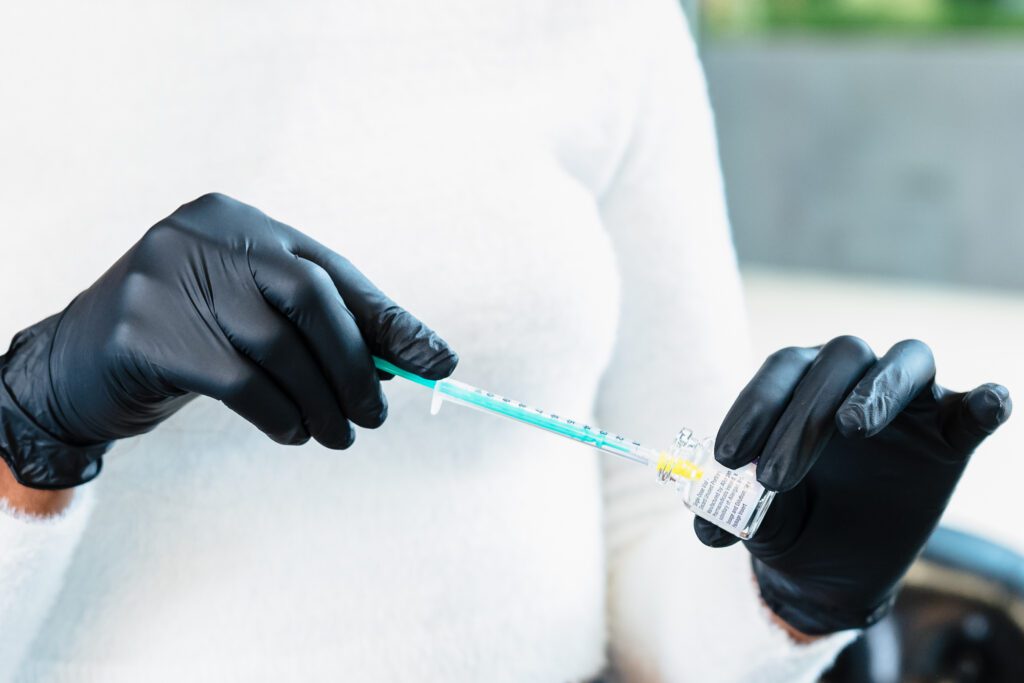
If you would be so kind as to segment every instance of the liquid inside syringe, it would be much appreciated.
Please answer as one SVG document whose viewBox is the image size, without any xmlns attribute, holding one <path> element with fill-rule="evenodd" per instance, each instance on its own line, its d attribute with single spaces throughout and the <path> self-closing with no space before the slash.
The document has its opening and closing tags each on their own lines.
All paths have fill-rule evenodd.
<svg viewBox="0 0 1024 683">
<path fill-rule="evenodd" d="M 665 451 L 658 451 L 644 446 L 639 442 L 615 433 L 593 427 L 583 422 L 538 408 L 450 378 L 438 381 L 428 380 L 407 372 L 382 359 L 374 358 L 375 365 L 380 369 L 432 388 L 434 392 L 431 408 L 431 414 L 437 414 L 445 401 L 456 403 L 481 411 L 498 415 L 545 430 L 649 467 L 655 467 L 665 479 L 699 479 L 702 475 L 701 469 L 694 463 L 681 456 L 674 456 Z"/>
<path fill-rule="evenodd" d="M 714 461 L 709 441 L 697 441 L 689 430 L 681 430 L 670 450 L 656 450 L 621 435 L 593 427 L 588 424 L 452 379 L 428 380 L 375 357 L 374 364 L 381 370 L 409 380 L 433 390 L 431 413 L 437 414 L 444 402 L 448 401 L 524 423 L 655 469 L 659 480 L 675 482 L 683 497 L 683 502 L 696 514 L 743 538 L 752 537 L 775 494 L 757 483 L 753 465 L 733 471 Z"/>
</svg>

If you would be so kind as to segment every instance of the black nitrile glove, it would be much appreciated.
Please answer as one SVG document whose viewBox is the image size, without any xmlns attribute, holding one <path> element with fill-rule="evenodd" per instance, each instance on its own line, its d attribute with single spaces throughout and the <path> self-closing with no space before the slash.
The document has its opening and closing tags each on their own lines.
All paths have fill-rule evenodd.
<svg viewBox="0 0 1024 683">
<path fill-rule="evenodd" d="M 447 377 L 457 364 L 457 356 L 435 333 L 384 295 L 347 260 L 296 230 L 247 205 L 213 193 L 186 204 L 155 226 L 96 282 L 62 312 L 18 334 L 0 364 L 0 453 L 22 485 L 38 488 L 67 488 L 95 478 L 110 441 L 149 431 L 199 393 L 219 399 L 278 443 L 300 444 L 312 437 L 329 448 L 347 448 L 355 438 L 352 425 L 375 428 L 386 418 L 387 406 L 370 354 L 376 354 L 411 372 L 430 378 Z"/>
<path fill-rule="evenodd" d="M 803 634 L 818 635 L 872 624 L 888 611 L 899 582 L 937 524 L 973 450 L 1009 417 L 1012 405 L 1006 388 L 988 383 L 968 393 L 955 393 L 934 384 L 935 367 L 930 348 L 918 341 L 899 342 L 880 361 L 862 340 L 840 336 L 819 349 L 792 348 L 773 353 L 738 397 L 719 431 L 715 448 L 716 460 L 731 468 L 757 460 L 758 481 L 779 492 L 754 538 L 746 542 L 764 601 L 782 619 Z M 739 539 L 697 517 L 694 529 L 707 545 L 723 547 Z"/>
</svg>

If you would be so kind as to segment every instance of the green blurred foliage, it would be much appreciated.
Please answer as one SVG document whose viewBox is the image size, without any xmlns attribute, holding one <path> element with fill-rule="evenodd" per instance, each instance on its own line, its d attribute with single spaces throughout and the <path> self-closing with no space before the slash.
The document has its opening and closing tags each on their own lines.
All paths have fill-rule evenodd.
<svg viewBox="0 0 1024 683">
<path fill-rule="evenodd" d="M 1024 0 L 703 0 L 701 10 L 704 26 L 714 34 L 749 33 L 767 33 L 792 30 L 820 31 L 926 33 L 972 30 L 1024 32 Z"/>
</svg>

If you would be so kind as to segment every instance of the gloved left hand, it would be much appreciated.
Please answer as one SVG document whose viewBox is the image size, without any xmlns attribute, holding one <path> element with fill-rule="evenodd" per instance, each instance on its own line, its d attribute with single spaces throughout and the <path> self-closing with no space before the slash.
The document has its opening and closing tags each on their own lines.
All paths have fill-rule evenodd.
<svg viewBox="0 0 1024 683">
<path fill-rule="evenodd" d="M 779 493 L 755 537 L 746 543 L 764 602 L 784 621 L 803 634 L 816 635 L 871 625 L 889 611 L 899 582 L 937 524 L 974 449 L 1011 415 L 1011 402 L 1006 387 L 987 383 L 968 393 L 954 393 L 934 383 L 935 367 L 930 348 L 918 341 L 899 342 L 879 361 L 865 342 L 853 337 L 840 337 L 819 348 L 789 348 L 772 354 L 737 399 L 722 425 L 716 441 L 715 456 L 721 464 L 735 468 L 757 460 L 758 481 Z M 721 548 L 739 539 L 698 517 L 694 529 L 703 543 Z"/>
</svg>

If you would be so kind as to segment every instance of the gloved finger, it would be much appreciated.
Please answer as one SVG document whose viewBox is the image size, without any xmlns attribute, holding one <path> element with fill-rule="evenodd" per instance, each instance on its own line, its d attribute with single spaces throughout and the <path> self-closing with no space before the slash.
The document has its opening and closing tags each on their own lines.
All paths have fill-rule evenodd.
<svg viewBox="0 0 1024 683">
<path fill-rule="evenodd" d="M 989 383 L 980 386 L 966 394 L 961 394 L 962 398 L 943 426 L 943 435 L 952 448 L 963 456 L 969 455 L 990 435 L 1009 418 L 1012 411 L 1012 402 L 1007 388 L 999 384 Z"/>
<path fill-rule="evenodd" d="M 353 423 L 362 427 L 377 428 L 387 417 L 387 404 L 370 354 L 354 318 L 326 272 L 311 261 L 283 252 L 280 258 L 263 257 L 252 264 L 253 275 L 265 298 L 298 328 L 326 376 L 343 414 Z"/>
<path fill-rule="evenodd" d="M 335 286 L 352 312 L 372 353 L 404 369 L 429 379 L 441 379 L 453 373 L 459 357 L 439 335 L 385 295 L 348 260 L 307 236 L 290 228 L 292 232 L 293 248 L 296 255 L 314 262 L 329 274 Z"/>
<path fill-rule="evenodd" d="M 770 561 L 786 554 L 801 538 L 807 526 L 811 509 L 810 493 L 807 486 L 799 486 L 784 493 L 777 494 L 753 538 L 743 543 L 751 554 L 763 560 Z"/>
<path fill-rule="evenodd" d="M 694 516 L 693 525 L 696 536 L 706 546 L 717 548 L 722 548 L 730 546 L 741 540 L 738 537 L 726 531 L 720 527 L 698 516 Z"/>
<path fill-rule="evenodd" d="M 258 292 L 245 292 L 246 296 L 218 305 L 218 323 L 233 346 L 260 366 L 289 397 L 299 409 L 307 429 L 311 436 L 328 448 L 343 449 L 351 445 L 354 432 L 346 419 L 324 374 L 298 330 L 288 319 L 271 307 Z"/>
<path fill-rule="evenodd" d="M 869 346 L 863 340 L 850 336 L 843 336 L 832 340 L 823 347 L 797 387 L 790 402 L 774 426 L 758 461 L 757 478 L 768 489 L 785 492 L 797 485 L 809 471 L 835 431 L 835 413 L 850 391 L 877 359 Z"/>
<path fill-rule="evenodd" d="M 844 437 L 872 437 L 891 423 L 924 388 L 933 382 L 935 375 L 935 362 L 930 348 L 919 340 L 905 340 L 896 344 L 878 361 L 856 385 L 836 414 L 836 424 L 839 431 Z"/>
<path fill-rule="evenodd" d="M 221 401 L 230 409 L 248 421 L 273 440 L 281 444 L 294 445 L 305 443 L 310 438 L 298 408 L 260 367 L 225 343 L 222 349 L 205 349 L 201 364 L 195 364 L 192 359 L 181 359 L 177 362 L 167 362 L 161 370 L 168 382 L 184 391 L 206 395 Z"/>
<path fill-rule="evenodd" d="M 769 356 L 751 380 L 740 393 L 727 414 L 718 432 L 715 443 L 715 459 L 726 467 L 737 468 L 750 463 L 760 455 L 775 424 L 789 403 L 797 386 L 818 353 L 818 349 L 790 347 L 776 352 Z"/>
</svg>

